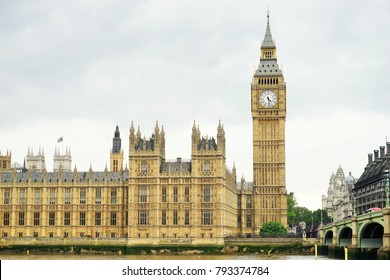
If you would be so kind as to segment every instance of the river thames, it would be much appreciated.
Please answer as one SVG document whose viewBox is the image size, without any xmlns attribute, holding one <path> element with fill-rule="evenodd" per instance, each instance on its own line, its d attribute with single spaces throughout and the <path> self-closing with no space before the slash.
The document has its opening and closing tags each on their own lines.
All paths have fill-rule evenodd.
<svg viewBox="0 0 390 280">
<path fill-rule="evenodd" d="M 0 260 L 72 260 L 119 260 L 117 261 L 126 260 L 150 260 L 154 261 L 163 260 L 201 260 L 199 261 L 208 260 L 259 260 L 332 260 L 326 256 L 302 255 L 286 255 L 276 254 L 268 256 L 268 255 L 253 254 L 241 255 L 230 254 L 220 255 L 124 255 L 102 254 L 32 254 L 28 255 L 24 254 L 4 254 L 0 256 Z"/>
</svg>

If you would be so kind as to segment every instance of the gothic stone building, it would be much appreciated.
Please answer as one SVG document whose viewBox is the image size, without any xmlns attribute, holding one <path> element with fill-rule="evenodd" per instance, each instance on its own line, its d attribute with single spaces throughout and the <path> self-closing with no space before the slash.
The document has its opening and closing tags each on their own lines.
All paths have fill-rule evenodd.
<svg viewBox="0 0 390 280">
<path fill-rule="evenodd" d="M 169 242 L 214 243 L 223 242 L 223 238 L 229 236 L 257 236 L 263 223 L 275 221 L 287 226 L 287 199 L 285 177 L 285 143 L 286 87 L 283 75 L 277 63 L 276 48 L 272 38 L 268 14 L 266 33 L 260 49 L 260 62 L 251 82 L 251 107 L 253 126 L 253 182 L 237 181 L 235 166 L 231 172 L 226 166 L 226 143 L 224 127 L 219 123 L 216 138 L 203 137 L 194 122 L 192 129 L 191 159 L 186 161 L 179 158 L 169 162 L 165 157 L 165 131 L 157 125 L 149 138 L 142 137 L 139 127 L 136 133 L 133 124 L 130 129 L 128 168 L 124 166 L 124 160 L 119 128 L 115 130 L 112 148 L 110 152 L 110 170 L 79 172 L 75 167 L 72 172 L 70 150 L 63 155 L 56 150 L 54 160 L 55 172 L 47 172 L 43 150 L 36 155 L 29 150 L 24 168 L 19 170 L 9 168 L 10 158 L 3 157 L 0 173 L 0 221 L 2 237 L 103 237 L 108 238 L 127 237 L 130 243 L 154 243 Z"/>
</svg>

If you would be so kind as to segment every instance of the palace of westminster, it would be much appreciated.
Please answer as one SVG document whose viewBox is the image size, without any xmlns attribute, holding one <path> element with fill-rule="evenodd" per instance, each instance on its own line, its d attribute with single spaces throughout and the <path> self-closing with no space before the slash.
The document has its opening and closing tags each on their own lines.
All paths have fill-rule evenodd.
<svg viewBox="0 0 390 280">
<path fill-rule="evenodd" d="M 110 155 L 110 166 L 103 171 L 79 171 L 73 167 L 70 149 L 63 153 L 55 149 L 52 173 L 46 170 L 43 149 L 36 154 L 29 148 L 23 167 L 11 164 L 11 151 L 0 156 L 0 233 L 2 238 L 26 237 L 45 238 L 78 238 L 82 237 L 105 238 L 128 238 L 130 244 L 158 244 L 162 242 L 190 242 L 194 244 L 219 243 L 226 237 L 248 237 L 257 236 L 262 225 L 269 221 L 275 221 L 287 226 L 287 198 L 285 178 L 285 143 L 286 87 L 283 75 L 277 63 L 276 48 L 271 34 L 268 14 L 265 36 L 260 49 L 260 61 L 251 81 L 251 108 L 253 127 L 253 181 L 237 180 L 236 169 L 229 170 L 226 166 L 225 130 L 222 124 L 218 123 L 216 137 L 204 137 L 195 122 L 192 128 L 191 160 L 187 161 L 177 158 L 174 162 L 165 159 L 165 131 L 156 124 L 153 134 L 148 138 L 141 135 L 140 128 L 135 129 L 132 122 L 129 135 L 128 161 L 124 159 L 119 128 L 115 129 Z"/>
</svg>

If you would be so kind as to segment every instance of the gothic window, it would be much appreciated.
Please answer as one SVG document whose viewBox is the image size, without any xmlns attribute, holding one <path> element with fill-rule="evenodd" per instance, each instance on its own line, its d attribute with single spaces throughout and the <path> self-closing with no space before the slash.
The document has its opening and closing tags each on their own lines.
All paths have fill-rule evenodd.
<svg viewBox="0 0 390 280">
<path fill-rule="evenodd" d="M 71 214 L 71 213 L 67 211 L 68 212 L 64 212 L 64 225 L 66 226 L 70 226 L 71 222 L 70 224 Z"/>
<path fill-rule="evenodd" d="M 26 204 L 26 196 L 25 189 L 20 189 L 19 196 L 19 204 L 22 205 Z"/>
<path fill-rule="evenodd" d="M 55 224 L 55 212 L 49 212 L 49 226 L 54 226 Z"/>
<path fill-rule="evenodd" d="M 186 186 L 185 189 L 185 202 L 189 202 L 190 200 L 189 195 L 190 197 L 190 190 L 189 186 Z"/>
<path fill-rule="evenodd" d="M 95 212 L 95 226 L 100 226 L 101 224 L 101 212 Z"/>
<path fill-rule="evenodd" d="M 251 195 L 246 195 L 246 209 L 251 209 L 252 207 L 252 202 Z"/>
<path fill-rule="evenodd" d="M 33 219 L 34 226 L 39 226 L 40 224 L 40 212 L 34 212 L 33 217 L 34 221 Z"/>
<path fill-rule="evenodd" d="M 209 173 L 211 170 L 211 165 L 210 161 L 205 161 L 204 163 L 203 170 L 205 173 Z"/>
<path fill-rule="evenodd" d="M 71 191 L 68 187 L 66 190 L 65 188 L 64 199 L 64 204 L 65 204 L 69 205 L 71 201 Z"/>
<path fill-rule="evenodd" d="M 116 172 L 119 170 L 118 167 L 118 160 L 113 160 L 113 171 Z"/>
<path fill-rule="evenodd" d="M 39 205 L 40 203 L 40 189 L 35 189 L 34 192 L 34 203 L 35 205 Z"/>
<path fill-rule="evenodd" d="M 162 210 L 162 218 L 161 223 L 162 225 L 166 225 L 166 221 L 167 219 L 166 214 L 166 210 Z"/>
<path fill-rule="evenodd" d="M 190 217 L 189 218 L 190 215 L 189 210 L 185 210 L 185 220 L 184 224 L 187 225 L 189 225 Z"/>
<path fill-rule="evenodd" d="M 202 196 L 202 202 L 207 203 L 213 202 L 212 201 L 212 193 L 211 186 L 205 186 L 203 187 Z"/>
<path fill-rule="evenodd" d="M 166 186 L 162 187 L 162 197 L 161 198 L 162 202 L 165 202 L 163 203 L 167 202 L 166 197 L 166 187 L 164 187 Z"/>
<path fill-rule="evenodd" d="M 149 201 L 148 196 L 149 196 L 148 187 L 146 186 L 140 186 L 138 187 L 139 195 L 139 202 L 147 202 Z"/>
<path fill-rule="evenodd" d="M 246 227 L 248 228 L 252 227 L 252 216 L 249 214 L 247 214 L 246 217 Z"/>
<path fill-rule="evenodd" d="M 110 216 L 110 224 L 111 226 L 115 226 L 116 224 L 117 214 L 116 216 L 116 211 L 111 211 Z"/>
<path fill-rule="evenodd" d="M 85 188 L 81 188 L 80 191 L 80 204 L 86 204 L 86 190 Z"/>
<path fill-rule="evenodd" d="M 148 172 L 148 163 L 146 161 L 142 161 L 141 166 L 141 172 L 144 173 Z"/>
<path fill-rule="evenodd" d="M 116 188 L 112 188 L 111 191 L 111 204 L 113 205 L 117 204 L 117 190 Z"/>
<path fill-rule="evenodd" d="M 10 190 L 8 187 L 6 190 L 5 188 L 4 195 L 4 205 L 6 205 L 10 204 Z"/>
<path fill-rule="evenodd" d="M 5 226 L 9 226 L 10 222 L 10 213 L 8 212 L 4 212 L 3 219 L 4 217 L 3 221 L 3 225 Z"/>
<path fill-rule="evenodd" d="M 213 224 L 213 220 L 212 218 L 213 210 L 209 209 L 206 209 L 201 211 L 202 219 L 202 225 L 211 225 Z"/>
<path fill-rule="evenodd" d="M 54 189 L 50 189 L 49 200 L 49 204 L 52 205 L 56 204 L 56 190 Z"/>
<path fill-rule="evenodd" d="M 149 210 L 144 209 L 140 209 L 138 212 L 138 224 L 141 225 L 149 225 Z"/>
<path fill-rule="evenodd" d="M 97 188 L 95 192 L 95 204 L 101 204 L 102 193 L 100 188 Z"/>
<path fill-rule="evenodd" d="M 174 197 L 174 202 L 178 202 L 178 187 L 176 187 L 178 186 L 174 187 L 174 194 L 173 199 Z"/>
<path fill-rule="evenodd" d="M 24 225 L 25 221 L 24 223 L 25 213 L 23 212 L 19 212 L 18 215 L 18 225 L 20 226 L 24 226 Z"/>
<path fill-rule="evenodd" d="M 173 225 L 178 225 L 178 210 L 174 210 L 173 213 Z"/>
<path fill-rule="evenodd" d="M 79 215 L 79 219 L 80 217 L 79 222 L 81 226 L 82 226 L 86 224 L 86 212 L 80 212 Z"/>
</svg>

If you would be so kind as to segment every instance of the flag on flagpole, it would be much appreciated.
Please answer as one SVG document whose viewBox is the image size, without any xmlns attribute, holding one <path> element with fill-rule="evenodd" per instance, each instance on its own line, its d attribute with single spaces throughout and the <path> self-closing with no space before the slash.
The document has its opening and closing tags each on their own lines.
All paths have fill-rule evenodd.
<svg viewBox="0 0 390 280">
<path fill-rule="evenodd" d="M 58 138 L 57 143 L 59 143 L 63 141 L 63 137 L 59 137 L 61 138 Z"/>
</svg>

